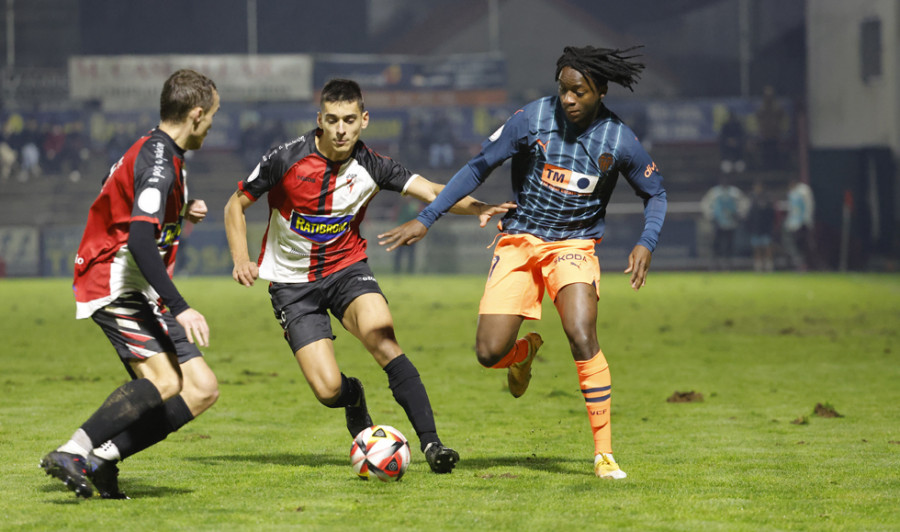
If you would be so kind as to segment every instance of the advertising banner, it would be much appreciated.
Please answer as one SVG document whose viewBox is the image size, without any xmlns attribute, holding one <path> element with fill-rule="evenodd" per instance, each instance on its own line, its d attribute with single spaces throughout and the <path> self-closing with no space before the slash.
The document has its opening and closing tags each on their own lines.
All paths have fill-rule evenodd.
<svg viewBox="0 0 900 532">
<path fill-rule="evenodd" d="M 313 97 L 312 75 L 313 61 L 311 56 L 304 54 L 286 55 L 214 55 L 74 56 L 69 59 L 70 98 L 77 100 L 99 100 L 105 109 L 130 108 L 136 106 L 155 106 L 164 82 L 175 71 L 182 68 L 190 68 L 209 76 L 215 83 L 223 102 L 250 101 L 309 100 Z"/>
</svg>

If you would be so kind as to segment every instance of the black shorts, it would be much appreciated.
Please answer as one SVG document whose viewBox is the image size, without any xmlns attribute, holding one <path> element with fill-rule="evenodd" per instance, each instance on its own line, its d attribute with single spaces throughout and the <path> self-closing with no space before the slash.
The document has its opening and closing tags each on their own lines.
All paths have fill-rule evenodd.
<svg viewBox="0 0 900 532">
<path fill-rule="evenodd" d="M 190 343 L 183 328 L 168 311 L 163 311 L 156 302 L 150 302 L 142 293 L 133 292 L 124 294 L 106 306 L 93 313 L 92 318 L 103 330 L 131 375 L 130 360 L 142 360 L 161 352 L 175 353 L 179 364 L 203 355 L 196 344 Z"/>
<path fill-rule="evenodd" d="M 305 346 L 321 339 L 334 339 L 329 312 L 336 318 L 341 321 L 348 306 L 359 296 L 369 293 L 383 294 L 368 264 L 364 260 L 322 279 L 306 283 L 270 283 L 269 290 L 275 315 L 284 330 L 285 337 L 291 348 L 293 353 Z"/>
</svg>

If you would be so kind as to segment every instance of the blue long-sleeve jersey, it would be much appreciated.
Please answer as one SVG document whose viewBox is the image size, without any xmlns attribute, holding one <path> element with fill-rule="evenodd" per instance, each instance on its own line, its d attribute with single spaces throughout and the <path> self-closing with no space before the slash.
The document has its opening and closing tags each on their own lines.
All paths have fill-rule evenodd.
<svg viewBox="0 0 900 532">
<path fill-rule="evenodd" d="M 494 169 L 510 158 L 513 190 L 518 208 L 510 211 L 503 219 L 503 231 L 512 234 L 527 233 L 548 241 L 571 239 L 601 239 L 604 233 L 606 209 L 619 175 L 623 175 L 644 203 L 644 229 L 638 243 L 654 252 L 664 219 L 667 205 L 666 193 L 656 165 L 630 129 L 617 116 L 602 105 L 598 117 L 587 129 L 579 133 L 576 126 L 567 120 L 556 96 L 534 101 L 512 115 L 502 127 L 483 143 L 481 152 L 459 170 L 434 201 L 419 214 L 418 219 L 428 228 L 455 203 L 476 189 Z"/>
</svg>

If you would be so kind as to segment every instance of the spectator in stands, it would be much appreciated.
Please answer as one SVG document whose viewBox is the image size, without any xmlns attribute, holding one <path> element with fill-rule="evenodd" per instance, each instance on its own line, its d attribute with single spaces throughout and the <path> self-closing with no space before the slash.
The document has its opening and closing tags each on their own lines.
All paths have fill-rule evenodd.
<svg viewBox="0 0 900 532">
<path fill-rule="evenodd" d="M 449 168 L 454 165 L 455 155 L 455 140 L 450 121 L 444 113 L 439 113 L 431 125 L 429 133 L 429 164 L 430 168 Z"/>
<path fill-rule="evenodd" d="M 801 272 L 807 271 L 808 265 L 808 258 L 812 243 L 811 237 L 814 224 L 814 215 L 815 205 L 813 193 L 808 184 L 804 183 L 798 178 L 793 178 L 790 184 L 787 195 L 787 211 L 782 230 L 782 243 L 794 269 Z"/>
<path fill-rule="evenodd" d="M 21 162 L 18 180 L 24 182 L 41 174 L 41 161 L 42 155 L 40 146 L 42 145 L 42 138 L 38 121 L 34 118 L 30 118 L 25 121 L 25 124 L 20 141 L 19 159 Z"/>
<path fill-rule="evenodd" d="M 9 119 L 0 130 L 0 181 L 6 182 L 10 177 L 18 159 L 18 155 L 17 151 L 11 144 L 13 137 L 13 122 Z"/>
<path fill-rule="evenodd" d="M 427 135 L 420 116 L 412 115 L 406 123 L 403 129 L 400 147 L 402 151 L 402 157 L 405 163 L 412 167 L 420 166 L 425 164 L 427 147 L 425 143 Z"/>
<path fill-rule="evenodd" d="M 116 163 L 125 153 L 131 145 L 131 135 L 129 134 L 127 125 L 121 122 L 115 124 L 113 133 L 106 145 L 107 162 L 111 165 Z"/>
<path fill-rule="evenodd" d="M 775 218 L 775 209 L 768 192 L 761 181 L 755 181 L 750 199 L 750 206 L 747 218 L 747 225 L 750 242 L 753 252 L 753 263 L 755 272 L 770 272 L 774 270 L 773 253 L 773 238 Z"/>
<path fill-rule="evenodd" d="M 746 135 L 744 126 L 741 120 L 733 110 L 729 110 L 727 119 L 722 125 L 719 135 L 719 143 L 721 162 L 721 171 L 726 174 L 734 172 L 742 172 L 746 169 L 745 158 Z"/>
<path fill-rule="evenodd" d="M 66 139 L 65 129 L 63 125 L 58 123 L 51 124 L 43 136 L 42 145 L 45 164 L 44 168 L 47 172 L 56 174 L 62 171 L 62 162 Z"/>
<path fill-rule="evenodd" d="M 413 246 L 401 246 L 394 251 L 394 274 L 406 273 L 411 274 L 415 272 L 415 254 L 416 248 Z M 398 226 L 412 220 L 416 219 L 421 209 L 415 202 L 407 198 L 403 198 L 401 202 L 397 204 L 395 220 Z M 405 262 L 406 269 L 403 268 Z"/>
<path fill-rule="evenodd" d="M 84 130 L 84 122 L 77 120 L 70 124 L 65 137 L 65 142 L 61 154 L 61 160 L 63 171 L 68 174 L 68 179 L 74 183 L 80 181 L 86 165 L 90 157 L 89 141 Z"/>
<path fill-rule="evenodd" d="M 756 112 L 756 118 L 758 126 L 758 142 L 761 166 L 765 170 L 772 170 L 784 168 L 782 144 L 786 124 L 787 114 L 777 100 L 774 88 L 768 84 L 764 89 L 762 104 Z"/>
<path fill-rule="evenodd" d="M 268 140 L 261 126 L 259 116 L 255 113 L 250 113 L 245 118 L 245 123 L 241 135 L 241 143 L 240 148 L 242 161 L 247 171 L 252 170 L 258 162 L 259 157 L 259 153 L 267 150 L 269 146 L 263 144 Z"/>
<path fill-rule="evenodd" d="M 749 204 L 747 197 L 739 188 L 729 183 L 727 178 L 723 173 L 718 184 L 711 188 L 704 196 L 701 201 L 701 208 L 705 218 L 711 222 L 714 228 L 712 269 L 731 269 L 734 253 L 736 232 L 741 221 L 746 214 Z"/>
<path fill-rule="evenodd" d="M 260 145 L 263 151 L 267 150 L 272 147 L 276 146 L 285 141 L 285 139 L 292 138 L 287 132 L 283 121 L 279 119 L 275 120 L 268 120 L 265 124 L 263 132 L 262 140 Z"/>
</svg>

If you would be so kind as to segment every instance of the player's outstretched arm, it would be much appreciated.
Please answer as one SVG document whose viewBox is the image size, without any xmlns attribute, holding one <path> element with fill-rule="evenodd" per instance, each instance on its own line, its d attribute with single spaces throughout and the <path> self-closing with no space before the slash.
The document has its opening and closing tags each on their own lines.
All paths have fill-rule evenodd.
<svg viewBox="0 0 900 532">
<path fill-rule="evenodd" d="M 641 245 L 636 245 L 631 252 L 628 259 L 628 266 L 624 273 L 631 273 L 630 282 L 632 288 L 637 291 L 646 284 L 646 278 L 650 266 L 652 255 L 649 249 Z"/>
<path fill-rule="evenodd" d="M 250 259 L 247 242 L 247 236 L 245 210 L 255 201 L 240 191 L 236 191 L 231 197 L 225 206 L 224 219 L 227 239 L 234 265 L 232 276 L 236 282 L 245 286 L 252 286 L 259 275 L 257 263 Z"/>
<path fill-rule="evenodd" d="M 402 245 L 410 245 L 424 238 L 427 233 L 428 228 L 418 220 L 412 220 L 378 235 L 379 241 L 379 245 L 383 246 L 388 245 L 386 251 L 390 252 Z"/>
</svg>

